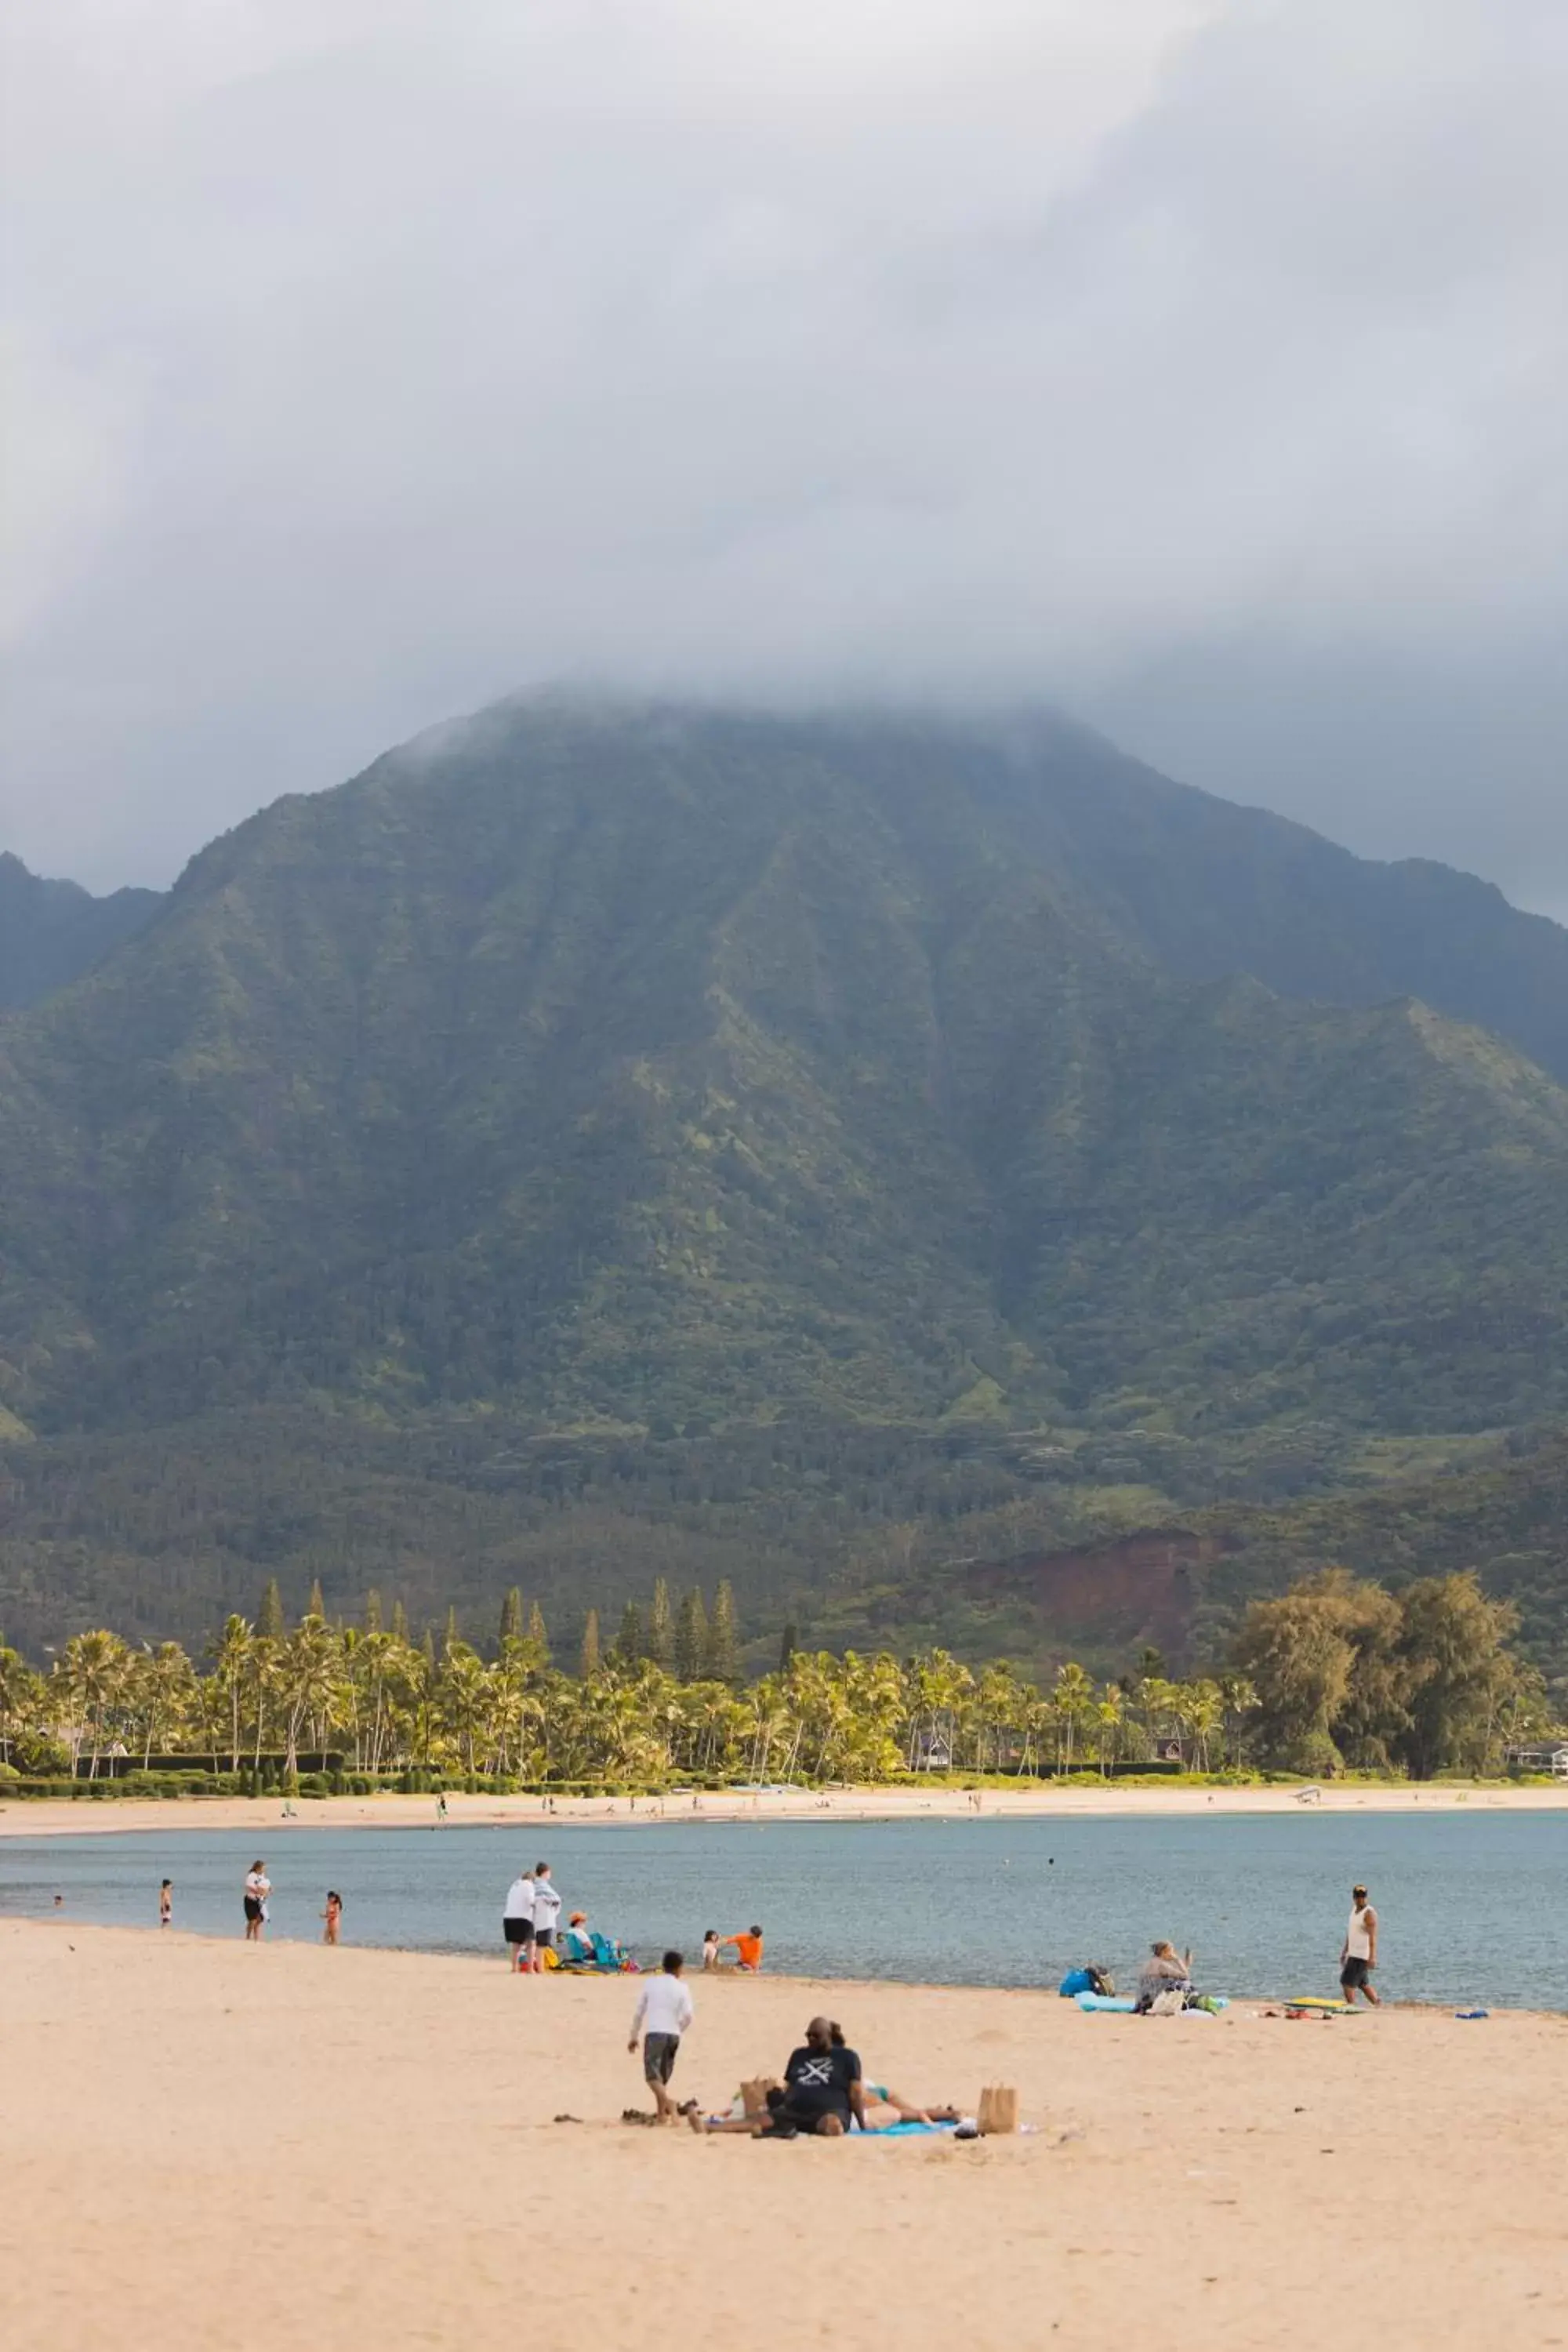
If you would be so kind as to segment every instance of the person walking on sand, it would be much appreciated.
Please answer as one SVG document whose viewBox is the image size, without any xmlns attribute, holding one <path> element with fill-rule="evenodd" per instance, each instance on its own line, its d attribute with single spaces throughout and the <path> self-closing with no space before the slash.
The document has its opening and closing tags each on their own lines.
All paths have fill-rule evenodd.
<svg viewBox="0 0 1568 2352">
<path fill-rule="evenodd" d="M 159 1896 L 159 1921 L 161 1928 L 168 1928 L 172 1924 L 172 1906 L 173 1882 L 165 1877 L 161 1883 Z"/>
<path fill-rule="evenodd" d="M 536 1865 L 533 1876 L 533 1936 L 531 1947 L 531 1964 L 534 1973 L 544 1971 L 544 1953 L 552 1948 L 562 1897 L 551 1881 L 549 1865 L 542 1862 Z"/>
<path fill-rule="evenodd" d="M 532 1874 L 521 1873 L 515 1878 L 508 1891 L 503 1910 L 503 1936 L 508 1948 L 512 1973 L 530 1973 L 530 1953 L 534 1933 L 534 1890 L 536 1882 Z"/>
<path fill-rule="evenodd" d="M 645 1979 L 634 2014 L 627 2052 L 635 2053 L 642 2033 L 645 2081 L 653 2093 L 659 2124 L 673 2123 L 679 2111 L 668 2093 L 681 2038 L 691 2027 L 694 2012 L 691 1996 L 682 1979 L 683 1956 L 679 1950 L 666 1950 L 659 1971 Z"/>
<path fill-rule="evenodd" d="M 1352 1905 L 1341 1957 L 1340 1984 L 1347 2003 L 1353 2007 L 1357 1991 L 1363 1992 L 1369 2005 L 1380 2006 L 1380 1997 L 1369 1979 L 1377 1963 L 1378 1919 L 1364 1885 L 1357 1885 L 1352 1890 Z"/>
<path fill-rule="evenodd" d="M 325 1908 L 321 1916 L 324 1922 L 323 1942 L 330 1946 L 338 1946 L 340 1939 L 340 1926 L 342 1909 L 342 1899 L 338 1892 L 330 1890 L 327 1895 Z"/>
<path fill-rule="evenodd" d="M 245 1940 L 260 1942 L 268 1916 L 268 1906 L 272 1885 L 266 1874 L 264 1861 L 257 1859 L 245 1879 L 243 1906 L 246 1924 Z"/>
</svg>

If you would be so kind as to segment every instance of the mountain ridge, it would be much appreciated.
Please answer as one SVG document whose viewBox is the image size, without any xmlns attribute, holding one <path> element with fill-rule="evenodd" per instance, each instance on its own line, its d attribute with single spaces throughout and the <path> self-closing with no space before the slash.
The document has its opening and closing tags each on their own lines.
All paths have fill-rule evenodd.
<svg viewBox="0 0 1568 2352">
<path fill-rule="evenodd" d="M 965 1451 L 980 1433 L 1074 1460 L 1134 1429 L 1146 1505 L 1309 1475 L 1331 1486 L 1348 1446 L 1378 1436 L 1450 1444 L 1568 1410 L 1568 1092 L 1521 1047 L 1396 992 L 1358 1006 L 1276 993 L 1261 976 L 1174 971 L 1146 933 L 1170 916 L 1152 880 L 1218 868 L 1208 913 L 1188 908 L 1179 952 L 1199 963 L 1258 856 L 1204 847 L 1221 802 L 1180 842 L 1191 788 L 1169 785 L 1156 854 L 1131 840 L 1140 769 L 1082 731 L 1038 716 L 1001 727 L 595 707 L 556 699 L 504 707 L 387 754 L 334 793 L 288 796 L 200 851 L 142 933 L 67 990 L 0 1025 L 0 1471 L 14 1481 L 0 1528 L 28 1546 L 31 1612 L 70 1525 L 107 1570 L 126 1524 L 170 1574 L 166 1511 L 125 1499 L 137 1448 L 205 1497 L 183 1537 L 229 1590 L 223 1481 L 195 1467 L 206 1447 L 246 1486 L 249 1452 L 282 1449 L 265 1483 L 310 1494 L 318 1531 L 387 1487 L 379 1432 L 473 1465 L 527 1434 L 610 1432 L 551 1539 L 531 1518 L 527 1555 L 555 1591 L 613 1521 L 622 1578 L 673 1539 L 646 1498 L 697 1477 L 682 1541 L 752 1552 L 747 1606 L 777 1609 L 813 1577 L 868 1574 L 884 1524 L 989 1510 L 1035 1476 Z M 783 1531 L 802 1503 L 754 1447 L 773 1429 L 814 1496 L 815 1566 Z M 502 1573 L 505 1518 L 492 1515 L 453 1584 Z M 1126 1512 L 1086 1502 L 1057 1515 L 1064 1541 Z M 363 1547 L 312 1534 L 329 1590 Z M 1311 939 L 1308 911 L 1269 917 L 1279 955 Z M 1376 913 L 1331 935 L 1326 978 L 1345 936 L 1381 955 Z M 305 1467 L 310 1415 L 329 1416 L 334 1445 Z M 1291 863 L 1271 834 L 1266 868 L 1277 898 Z M 474 1507 L 454 1496 L 441 1544 Z"/>
<path fill-rule="evenodd" d="M 97 898 L 75 883 L 35 876 L 14 854 L 0 849 L 0 1013 L 28 1007 L 70 983 L 151 922 L 163 901 L 163 894 L 128 887 Z"/>
</svg>

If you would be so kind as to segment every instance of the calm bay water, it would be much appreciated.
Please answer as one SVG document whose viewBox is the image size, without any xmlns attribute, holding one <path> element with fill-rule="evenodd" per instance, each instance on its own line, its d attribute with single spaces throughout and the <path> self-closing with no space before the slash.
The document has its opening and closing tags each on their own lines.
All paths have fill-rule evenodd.
<svg viewBox="0 0 1568 2352">
<path fill-rule="evenodd" d="M 1194 1947 L 1199 1982 L 1239 1997 L 1333 1991 L 1351 1884 L 1364 1879 L 1383 1921 L 1379 1985 L 1388 1998 L 1466 2006 L 1568 2007 L 1568 1813 L 1331 1816 L 733 1824 L 683 1822 L 596 1827 L 318 1830 L 291 1822 L 257 1831 L 0 1840 L 0 1914 L 49 1915 L 58 1891 L 69 1919 L 156 1927 L 158 1880 L 175 1880 L 175 1925 L 199 1933 L 238 1936 L 242 1874 L 259 1850 L 274 1883 L 270 1937 L 316 1937 L 326 1888 L 342 1893 L 347 1942 L 500 1958 L 504 1891 L 517 1869 L 548 1858 L 567 1914 L 578 1907 L 646 1961 L 671 1943 L 696 1958 L 704 1928 L 764 1924 L 769 1969 L 790 1973 L 1002 1986 L 1054 1985 L 1069 1965 L 1090 1959 L 1128 1976 L 1153 1935 Z"/>
</svg>

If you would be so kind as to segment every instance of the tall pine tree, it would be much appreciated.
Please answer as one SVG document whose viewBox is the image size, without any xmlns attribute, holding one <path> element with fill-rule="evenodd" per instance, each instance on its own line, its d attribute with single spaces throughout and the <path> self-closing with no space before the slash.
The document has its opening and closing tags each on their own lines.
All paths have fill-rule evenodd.
<svg viewBox="0 0 1568 2352">
<path fill-rule="evenodd" d="M 540 1604 L 535 1601 L 530 1607 L 528 1617 L 528 1637 L 531 1642 L 537 1643 L 545 1661 L 548 1662 L 550 1652 L 545 1622 Z"/>
<path fill-rule="evenodd" d="M 366 1634 L 380 1634 L 383 1630 L 383 1618 L 382 1599 L 379 1590 L 373 1587 L 366 1592 L 363 1615 L 363 1629 Z"/>
<path fill-rule="evenodd" d="M 781 1637 L 779 1658 L 779 1670 L 781 1674 L 787 1674 L 797 1647 L 798 1629 L 794 1620 L 786 1622 Z"/>
<path fill-rule="evenodd" d="M 499 1642 L 503 1644 L 521 1636 L 523 1629 L 523 1615 L 521 1595 L 519 1588 L 513 1587 L 506 1593 L 501 1609 L 499 1631 Z"/>
<path fill-rule="evenodd" d="M 279 1589 L 276 1577 L 270 1577 L 267 1581 L 257 1615 L 255 1632 L 257 1639 L 276 1643 L 283 1638 L 286 1629 Z"/>
<path fill-rule="evenodd" d="M 674 1654 L 674 1624 L 668 1581 L 662 1576 L 655 1580 L 645 1639 L 646 1655 L 657 1665 L 667 1671 L 672 1666 Z"/>
<path fill-rule="evenodd" d="M 309 1616 L 324 1621 L 325 1614 L 324 1602 L 321 1583 L 319 1577 L 312 1580 L 307 1612 Z"/>
<path fill-rule="evenodd" d="M 585 1616 L 580 1653 L 579 1672 L 581 1679 L 587 1680 L 598 1673 L 601 1663 L 598 1612 L 591 1608 Z"/>
<path fill-rule="evenodd" d="M 394 1601 L 391 1623 L 391 1632 L 393 1639 L 406 1646 L 410 1639 L 410 1629 L 405 1602 L 400 1599 Z"/>
<path fill-rule="evenodd" d="M 616 1664 L 628 1668 L 636 1665 L 643 1654 L 643 1632 L 640 1613 L 635 1601 L 629 1599 L 625 1604 L 614 1648 Z"/>
<path fill-rule="evenodd" d="M 726 1579 L 718 1585 L 707 1634 L 704 1668 L 708 1678 L 731 1685 L 739 1677 L 739 1640 L 738 1621 L 731 1583 Z"/>
<path fill-rule="evenodd" d="M 700 1590 L 693 1586 L 682 1600 L 677 1618 L 675 1633 L 675 1673 L 679 1682 L 688 1683 L 700 1679 L 704 1668 L 707 1651 L 708 1631 L 706 1612 Z"/>
<path fill-rule="evenodd" d="M 441 1654 L 445 1656 L 450 1654 L 460 1639 L 455 1605 L 449 1605 L 441 1646 Z"/>
</svg>

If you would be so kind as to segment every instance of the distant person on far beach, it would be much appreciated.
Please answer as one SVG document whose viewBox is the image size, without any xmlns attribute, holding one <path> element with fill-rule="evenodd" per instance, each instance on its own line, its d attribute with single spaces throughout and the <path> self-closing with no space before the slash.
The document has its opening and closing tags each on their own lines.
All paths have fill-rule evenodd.
<svg viewBox="0 0 1568 2352">
<path fill-rule="evenodd" d="M 246 1877 L 244 1890 L 245 1940 L 260 1942 L 268 1915 L 268 1906 L 272 1885 L 267 1876 L 263 1861 L 257 1859 Z"/>
<path fill-rule="evenodd" d="M 172 1902 L 173 1882 L 167 1877 L 161 1882 L 159 1898 L 159 1919 L 161 1928 L 168 1928 L 172 1923 Z"/>
<path fill-rule="evenodd" d="M 1363 1993 L 1369 2005 L 1380 2006 L 1380 1997 L 1369 1979 L 1377 1963 L 1378 1916 L 1368 1898 L 1367 1887 L 1358 1885 L 1352 1890 L 1352 1905 L 1341 1957 L 1341 1987 L 1346 2001 L 1353 2008 L 1357 1991 Z"/>
<path fill-rule="evenodd" d="M 342 1897 L 335 1891 L 328 1891 L 325 1908 L 321 1916 L 324 1922 L 323 1943 L 331 1946 L 338 1945 L 340 1938 L 340 1927 L 342 1909 Z"/>
<path fill-rule="evenodd" d="M 732 1948 L 736 1950 L 738 1967 L 742 1972 L 758 1973 L 762 1970 L 763 1951 L 763 1932 L 761 1925 L 753 1925 L 747 1930 L 720 1939 L 722 1948 Z"/>
</svg>

